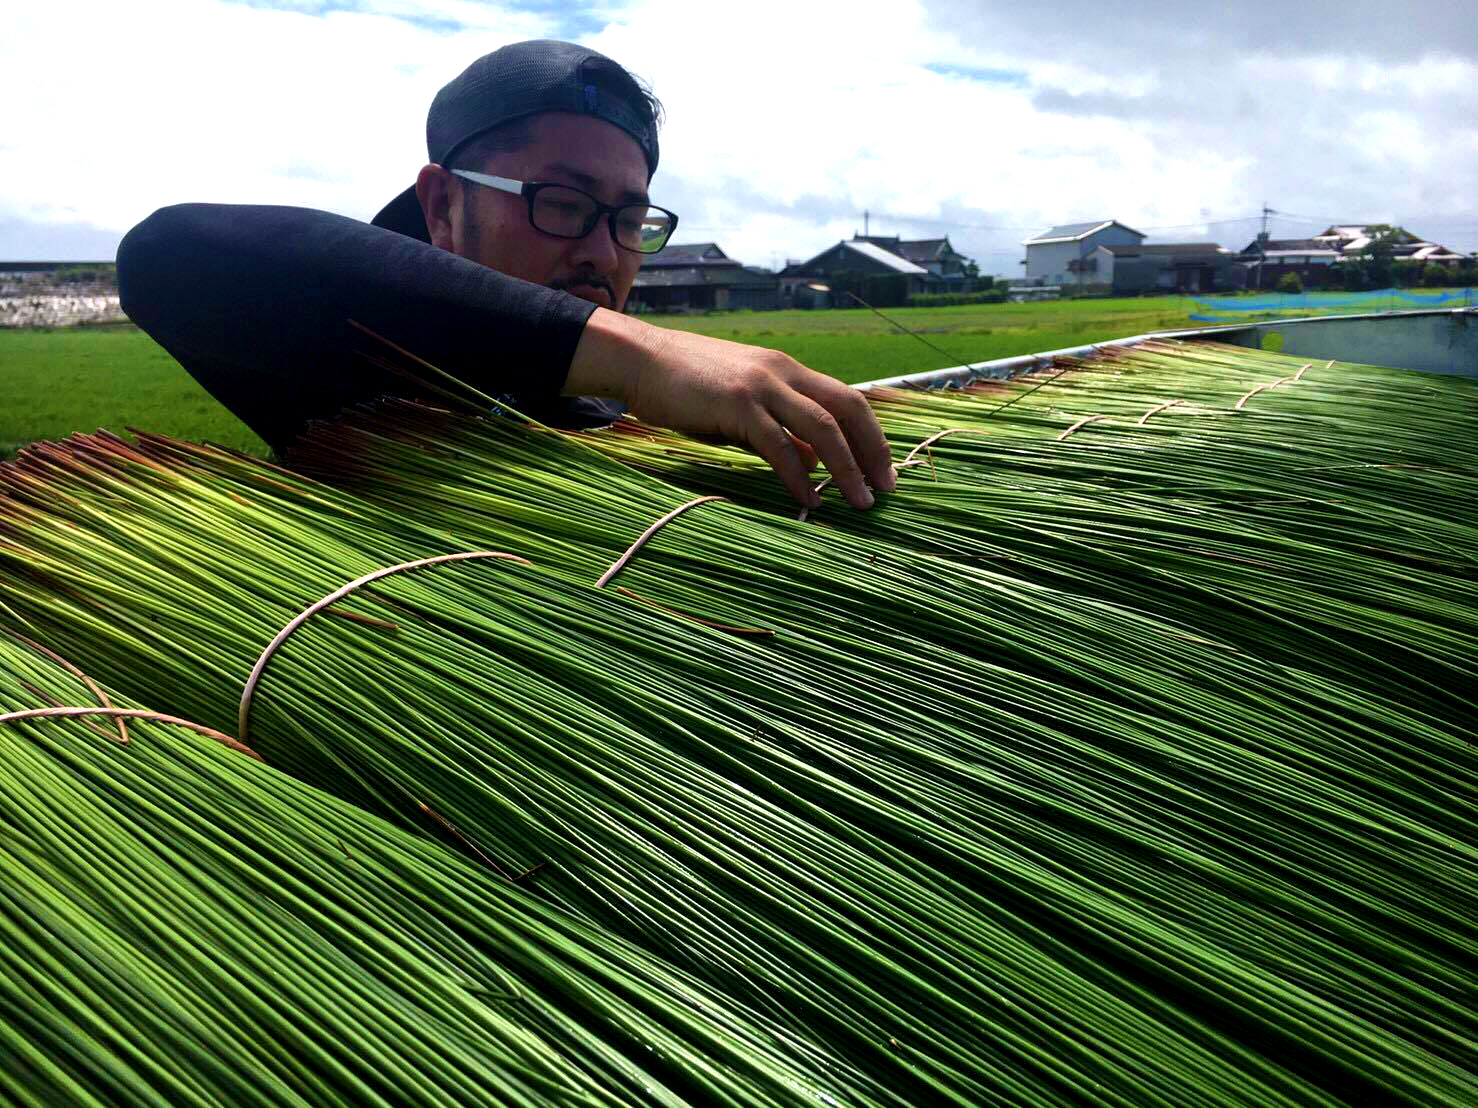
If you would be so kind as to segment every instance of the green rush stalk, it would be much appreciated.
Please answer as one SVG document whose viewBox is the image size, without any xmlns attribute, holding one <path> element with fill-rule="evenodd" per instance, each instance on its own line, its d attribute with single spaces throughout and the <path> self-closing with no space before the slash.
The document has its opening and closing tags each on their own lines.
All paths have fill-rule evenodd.
<svg viewBox="0 0 1478 1108">
<path fill-rule="evenodd" d="M 14 1104 L 427 1104 L 552 1105 L 881 1103 L 845 1063 L 611 936 L 573 920 L 475 863 L 192 732 L 135 718 L 124 745 L 107 720 L 20 719 L 0 725 L 0 1096 Z M 37 700 L 88 706 L 92 691 L 29 647 L 0 634 L 0 714 L 37 707 Z"/>
</svg>

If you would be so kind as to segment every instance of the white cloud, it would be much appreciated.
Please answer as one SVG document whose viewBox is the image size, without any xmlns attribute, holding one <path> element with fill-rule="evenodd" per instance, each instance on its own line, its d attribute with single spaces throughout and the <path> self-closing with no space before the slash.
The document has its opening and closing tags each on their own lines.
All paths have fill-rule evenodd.
<svg viewBox="0 0 1478 1108">
<path fill-rule="evenodd" d="M 302 204 L 366 216 L 412 180 L 425 155 L 424 116 L 434 92 L 478 54 L 507 42 L 551 33 L 549 19 L 458 3 L 447 10 L 480 17 L 477 28 L 453 33 L 421 27 L 384 13 L 337 11 L 322 15 L 206 0 L 153 0 L 140 4 L 77 0 L 64 5 L 31 5 L 0 43 L 0 64 L 8 89 L 25 91 L 23 104 L 12 98 L 0 158 L 0 213 L 46 223 L 79 220 L 125 229 L 160 205 L 185 200 Z M 410 4 L 383 3 L 380 8 L 405 11 Z"/>
<path fill-rule="evenodd" d="M 1471 46 L 1437 11 L 1391 36 L 1388 10 L 1338 4 L 1340 34 L 1284 5 L 1239 7 L 1239 18 L 1187 20 L 1176 5 L 1026 5 L 959 0 L 753 1 L 739 8 L 677 0 L 631 0 L 570 12 L 556 4 L 418 0 L 146 0 L 73 0 L 67 5 L 27 5 L 0 39 L 0 69 L 13 95 L 0 140 L 0 257 L 17 248 L 5 228 L 57 226 L 85 225 L 124 230 L 159 205 L 184 200 L 303 204 L 365 218 L 412 179 L 424 156 L 424 113 L 436 89 L 479 54 L 524 37 L 579 37 L 647 77 L 670 110 L 654 195 L 683 214 L 682 239 L 714 238 L 742 259 L 763 265 L 814 252 L 859 228 L 868 209 L 873 233 L 945 234 L 990 271 L 1014 273 L 1021 237 L 1052 222 L 1112 216 L 1163 238 L 1212 238 L 1240 247 L 1256 229 L 1248 223 L 1205 225 L 1207 217 L 1252 215 L 1262 201 L 1315 218 L 1393 218 L 1459 249 L 1478 249 L 1478 72 Z"/>
</svg>

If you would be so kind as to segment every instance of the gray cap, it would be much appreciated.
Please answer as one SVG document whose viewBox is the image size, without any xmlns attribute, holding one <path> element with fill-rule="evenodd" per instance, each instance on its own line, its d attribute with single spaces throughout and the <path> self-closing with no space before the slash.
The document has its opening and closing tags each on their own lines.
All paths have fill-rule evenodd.
<svg viewBox="0 0 1478 1108">
<path fill-rule="evenodd" d="M 493 128 L 537 113 L 553 111 L 589 115 L 621 128 L 637 142 L 646 159 L 649 177 L 657 168 L 659 153 L 655 103 L 622 66 L 594 50 L 555 40 L 535 40 L 508 45 L 478 59 L 438 92 L 427 115 L 428 160 L 445 167 L 464 144 Z M 429 237 L 413 186 L 395 198 L 373 219 L 374 223 L 429 242 Z"/>
</svg>

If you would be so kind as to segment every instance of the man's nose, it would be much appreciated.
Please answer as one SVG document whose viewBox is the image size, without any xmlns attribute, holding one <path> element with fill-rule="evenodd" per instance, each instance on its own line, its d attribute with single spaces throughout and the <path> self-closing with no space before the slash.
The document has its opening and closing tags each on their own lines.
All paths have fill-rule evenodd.
<svg viewBox="0 0 1478 1108">
<path fill-rule="evenodd" d="M 621 250 L 614 241 L 610 216 L 604 214 L 592 231 L 582 239 L 574 241 L 570 257 L 571 263 L 578 267 L 588 266 L 604 276 L 612 275 L 619 267 Z"/>
</svg>

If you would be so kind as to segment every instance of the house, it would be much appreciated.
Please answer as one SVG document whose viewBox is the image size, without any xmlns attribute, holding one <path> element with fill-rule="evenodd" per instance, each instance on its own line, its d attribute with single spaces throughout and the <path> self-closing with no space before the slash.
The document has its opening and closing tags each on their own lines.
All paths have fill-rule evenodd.
<svg viewBox="0 0 1478 1108">
<path fill-rule="evenodd" d="M 1257 288 L 1273 288 L 1284 274 L 1297 273 L 1305 287 L 1325 287 L 1340 283 L 1338 265 L 1345 260 L 1362 257 L 1370 247 L 1375 230 L 1372 225 L 1333 225 L 1320 234 L 1307 239 L 1273 240 L 1262 233 L 1245 248 L 1241 256 L 1250 273 L 1249 284 Z M 1392 260 L 1451 265 L 1465 261 L 1466 257 L 1443 246 L 1422 239 L 1398 226 L 1388 240 Z"/>
<path fill-rule="evenodd" d="M 1131 295 L 1151 291 L 1208 292 L 1237 290 L 1246 287 L 1248 270 L 1239 255 L 1215 243 L 1143 243 L 1099 245 L 1091 257 L 1089 271 L 1097 284 L 1107 284 L 1114 295 Z"/>
<path fill-rule="evenodd" d="M 781 299 L 783 306 L 812 307 L 850 306 L 852 302 L 844 290 L 849 290 L 872 302 L 881 302 L 885 306 L 903 303 L 908 296 L 928 291 L 944 283 L 926 268 L 864 238 L 842 241 L 804 262 L 791 262 L 780 271 Z M 885 286 L 889 295 L 876 295 Z M 818 289 L 814 285 L 829 286 Z"/>
<path fill-rule="evenodd" d="M 1023 242 L 1026 249 L 1025 280 L 1027 284 L 1053 284 L 1066 287 L 1109 284 L 1097 272 L 1097 248 L 1101 246 L 1136 245 L 1144 241 L 1145 235 L 1113 219 L 1055 226 Z"/>
<path fill-rule="evenodd" d="M 902 240 L 897 236 L 858 236 L 854 234 L 854 241 L 869 242 L 924 268 L 939 281 L 931 283 L 930 292 L 958 291 L 973 277 L 976 267 L 971 259 L 955 250 L 947 237 L 921 240 Z"/>
<path fill-rule="evenodd" d="M 1242 259 L 1248 270 L 1249 287 L 1271 289 L 1288 273 L 1296 273 L 1305 287 L 1318 288 L 1338 284 L 1340 280 L 1335 266 L 1344 256 L 1334 243 L 1312 239 L 1274 240 L 1260 234 L 1243 252 Z"/>
<path fill-rule="evenodd" d="M 670 244 L 657 254 L 645 258 L 634 282 L 627 306 L 627 311 L 698 311 L 742 308 L 771 309 L 779 307 L 779 279 L 774 273 L 754 267 L 749 267 L 730 257 L 715 242 L 684 244 Z"/>
<path fill-rule="evenodd" d="M 1393 259 L 1452 264 L 1466 260 L 1465 255 L 1454 252 L 1443 246 L 1422 239 L 1397 226 L 1389 240 Z M 1342 256 L 1359 256 L 1370 246 L 1375 229 L 1369 225 L 1334 225 L 1315 237 L 1313 241 L 1326 244 L 1338 250 Z"/>
</svg>

